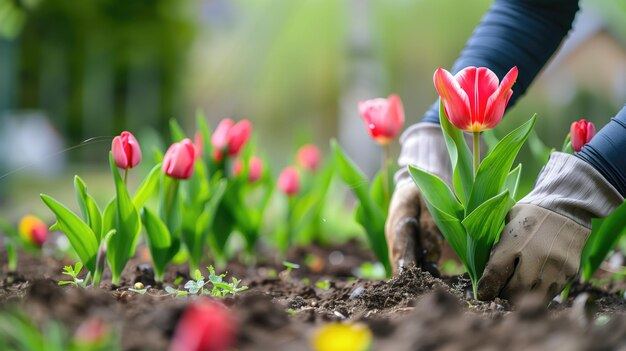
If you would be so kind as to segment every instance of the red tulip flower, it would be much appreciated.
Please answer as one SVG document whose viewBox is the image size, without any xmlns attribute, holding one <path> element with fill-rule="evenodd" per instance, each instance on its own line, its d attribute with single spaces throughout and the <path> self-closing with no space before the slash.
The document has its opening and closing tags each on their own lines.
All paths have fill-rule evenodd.
<svg viewBox="0 0 626 351">
<path fill-rule="evenodd" d="M 508 102 L 513 92 L 511 88 L 517 78 L 518 72 L 517 67 L 513 67 L 505 76 L 500 84 L 495 73 L 484 67 L 466 67 L 455 75 L 439 67 L 434 74 L 434 85 L 442 100 L 446 114 L 450 122 L 459 129 L 470 132 L 480 132 L 495 127 L 501 120 Z"/>
<path fill-rule="evenodd" d="M 399 134 L 404 122 L 404 112 L 402 103 L 400 99 L 397 95 L 393 94 L 387 98 L 379 98 L 358 102 L 358 109 L 365 123 L 370 136 L 378 143 L 382 145 L 387 145 Z"/>
<path fill-rule="evenodd" d="M 169 350 L 172 351 L 224 351 L 231 350 L 236 340 L 236 322 L 229 310 L 222 304 L 213 300 L 205 298 L 194 302 L 187 307 L 177 325 Z"/>
<path fill-rule="evenodd" d="M 299 174 L 296 168 L 292 166 L 284 168 L 280 174 L 278 180 L 278 186 L 281 191 L 287 195 L 292 196 L 298 193 L 300 188 L 300 179 Z"/>
<path fill-rule="evenodd" d="M 593 123 L 589 122 L 584 119 L 579 120 L 581 121 L 573 122 L 571 125 L 570 131 L 571 139 L 571 145 L 575 152 L 579 152 L 585 144 L 589 142 L 595 134 L 595 127 Z"/>
<path fill-rule="evenodd" d="M 225 150 L 229 156 L 236 156 L 247 142 L 252 132 L 252 124 L 246 119 L 242 120 L 235 124 L 231 119 L 224 119 L 219 124 L 213 134 L 211 139 L 212 143 L 215 148 L 214 158 L 218 161 L 222 159 Z"/>
<path fill-rule="evenodd" d="M 179 142 L 171 145 L 164 156 L 162 170 L 168 176 L 178 179 L 189 179 L 193 175 L 195 160 L 195 145 L 187 138 Z"/>
<path fill-rule="evenodd" d="M 135 137 L 129 131 L 125 131 L 113 139 L 111 149 L 116 167 L 127 170 L 136 166 L 140 163 L 142 156 L 140 147 Z"/>
<path fill-rule="evenodd" d="M 297 163 L 303 168 L 313 172 L 319 167 L 321 160 L 321 153 L 318 147 L 312 144 L 308 144 L 301 147 L 297 152 L 297 157 L 296 155 Z"/>
<path fill-rule="evenodd" d="M 47 237 L 49 232 L 48 227 L 42 220 L 35 216 L 31 215 L 25 215 L 21 220 L 18 226 L 18 230 L 21 236 L 25 241 L 38 247 L 41 247 L 45 241 Z"/>
<path fill-rule="evenodd" d="M 256 182 L 261 176 L 263 169 L 263 164 L 261 159 L 256 156 L 250 158 L 248 166 L 248 179 L 250 183 Z M 240 175 L 243 170 L 243 162 L 241 159 L 237 159 L 233 166 L 233 174 L 236 176 Z"/>
</svg>

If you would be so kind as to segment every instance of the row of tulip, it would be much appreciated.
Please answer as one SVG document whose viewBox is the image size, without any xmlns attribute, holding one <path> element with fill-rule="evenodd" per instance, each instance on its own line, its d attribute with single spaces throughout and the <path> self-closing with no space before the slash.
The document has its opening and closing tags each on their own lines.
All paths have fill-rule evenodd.
<svg viewBox="0 0 626 351">
<path fill-rule="evenodd" d="M 389 174 L 394 168 L 389 159 L 388 146 L 397 136 L 404 124 L 404 110 L 399 96 L 361 101 L 358 107 L 370 137 L 383 148 L 383 168 L 370 182 L 335 141 L 331 143 L 334 157 L 324 163 L 318 147 L 305 144 L 296 154 L 296 165 L 284 168 L 275 182 L 265 161 L 255 153 L 255 144 L 251 143 L 252 125 L 247 119 L 236 123 L 229 119 L 223 119 L 211 134 L 202 115 L 197 118 L 197 130 L 193 143 L 175 122 L 171 122 L 172 144 L 164 154 L 156 153 L 158 162 L 131 196 L 126 185 L 128 172 L 142 161 L 140 144 L 130 132 L 123 132 L 112 140 L 110 163 L 116 190 L 115 196 L 101 212 L 81 178 L 76 176 L 75 187 L 82 218 L 49 196 L 42 195 L 43 200 L 57 217 L 57 223 L 53 226 L 66 234 L 82 262 L 97 283 L 106 260 L 112 270 L 113 282 L 117 283 L 127 262 L 133 255 L 140 232 L 144 229 L 146 243 L 152 255 L 157 280 L 162 280 L 166 267 L 181 250 L 187 254 L 191 273 L 198 268 L 209 245 L 215 261 L 227 260 L 226 243 L 233 232 L 240 232 L 244 240 L 247 258 L 253 259 L 266 208 L 275 186 L 285 195 L 288 203 L 284 225 L 275 227 L 274 244 L 283 254 L 298 236 L 312 238 L 319 230 L 325 197 L 334 173 L 338 174 L 354 193 L 358 201 L 354 217 L 363 228 L 374 252 L 390 275 L 391 270 L 384 233 L 384 225 L 394 185 Z M 468 67 L 454 76 L 440 68 L 434 74 L 434 84 L 441 97 L 440 117 L 454 169 L 453 189 L 436 177 L 413 167 L 409 170 L 443 233 L 475 281 L 481 274 L 506 212 L 514 204 L 521 165 L 510 171 L 517 152 L 531 133 L 535 117 L 490 147 L 490 151 L 482 162 L 477 157 L 479 150 L 475 146 L 473 158 L 462 136 L 463 131 L 474 133 L 476 141 L 479 133 L 496 126 L 502 117 L 518 71 L 513 67 L 499 86 L 497 76 L 485 68 Z M 573 124 L 564 148 L 577 152 L 596 133 L 593 124 L 582 120 Z M 42 226 L 28 219 L 34 241 L 42 241 Z M 492 226 L 481 225 L 486 217 L 494 221 Z"/>
<path fill-rule="evenodd" d="M 124 267 L 133 255 L 142 230 L 153 261 L 156 280 L 161 281 L 167 266 L 182 250 L 193 273 L 205 258 L 209 246 L 214 261 L 223 262 L 229 258 L 226 248 L 231 233 L 238 232 L 244 238 L 246 258 L 253 260 L 266 209 L 276 186 L 282 193 L 289 203 L 284 224 L 275 227 L 274 244 L 283 255 L 298 236 L 310 242 L 320 230 L 325 200 L 334 172 L 333 159 L 323 161 L 321 151 L 313 144 L 303 145 L 295 156 L 295 164 L 284 168 L 275 181 L 266 162 L 255 153 L 255 144 L 249 142 L 252 136 L 252 124 L 246 119 L 236 123 L 229 119 L 222 120 L 214 131 L 210 132 L 203 115 L 197 117 L 197 130 L 193 143 L 174 120 L 171 124 L 172 144 L 164 154 L 156 152 L 157 163 L 140 183 L 133 194 L 128 188 L 127 179 L 131 170 L 142 162 L 142 152 L 140 144 L 133 134 L 126 130 L 112 140 L 109 161 L 115 187 L 115 195 L 102 210 L 90 194 L 84 181 L 77 175 L 74 180 L 75 191 L 81 213 L 78 215 L 50 196 L 42 194 L 41 198 L 56 217 L 56 223 L 51 227 L 64 233 L 95 284 L 99 283 L 106 262 L 111 269 L 113 283 L 118 284 Z"/>
</svg>

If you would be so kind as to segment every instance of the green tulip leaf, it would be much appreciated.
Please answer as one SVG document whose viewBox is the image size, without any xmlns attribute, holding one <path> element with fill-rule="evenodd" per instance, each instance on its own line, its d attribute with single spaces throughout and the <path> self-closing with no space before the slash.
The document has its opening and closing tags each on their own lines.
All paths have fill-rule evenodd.
<svg viewBox="0 0 626 351">
<path fill-rule="evenodd" d="M 109 158 L 111 170 L 114 180 L 116 193 L 115 204 L 115 226 L 111 229 L 116 229 L 116 234 L 111 237 L 107 244 L 107 257 L 112 274 L 112 280 L 113 284 L 118 284 L 122 272 L 127 262 L 134 253 L 137 239 L 141 230 L 141 221 L 138 210 L 134 205 L 131 199 L 125 184 L 120 175 L 115 164 L 111 152 Z"/>
<path fill-rule="evenodd" d="M 101 213 L 94 199 L 87 192 L 87 188 L 85 183 L 79 176 L 75 176 L 75 191 L 80 209 L 83 217 L 92 230 L 95 235 L 96 233 L 96 239 L 98 243 L 101 241 L 102 223 Z"/>
<path fill-rule="evenodd" d="M 358 204 L 355 210 L 355 219 L 364 229 L 368 238 L 372 251 L 373 249 L 375 255 L 385 268 L 387 276 L 390 276 L 392 272 L 391 265 L 388 254 L 388 248 L 385 236 L 385 223 L 384 218 L 378 217 L 372 217 L 366 212 L 361 204 Z"/>
<path fill-rule="evenodd" d="M 55 214 L 57 221 L 51 228 L 59 230 L 65 234 L 69 240 L 73 248 L 84 265 L 90 272 L 95 272 L 96 258 L 98 250 L 98 241 L 96 236 L 90 226 L 79 218 L 79 217 L 56 200 L 48 195 L 41 194 L 41 199 L 51 211 Z"/>
<path fill-rule="evenodd" d="M 182 128 L 176 119 L 170 119 L 169 124 L 171 137 L 173 142 L 179 142 L 186 138 L 186 136 Z"/>
<path fill-rule="evenodd" d="M 453 171 L 453 184 L 455 192 L 462 204 L 467 205 L 472 187 L 473 181 L 473 175 L 472 154 L 466 142 L 462 131 L 451 124 L 447 117 L 443 107 L 443 103 L 440 99 L 440 104 L 439 112 L 442 131 L 450 157 Z"/>
<path fill-rule="evenodd" d="M 626 232 L 626 202 L 615 209 L 612 214 L 605 218 L 594 218 L 592 221 L 592 231 L 583 249 L 581 259 L 582 277 L 583 281 L 589 281 L 605 259 L 616 246 L 620 239 Z"/>
<path fill-rule="evenodd" d="M 471 212 L 484 202 L 502 192 L 505 180 L 518 153 L 523 144 L 528 137 L 536 121 L 536 114 L 528 121 L 505 136 L 485 158 L 480 164 L 472 189 L 469 202 L 466 208 L 466 214 Z"/>
<path fill-rule="evenodd" d="M 505 190 L 508 190 L 512 200 L 516 202 L 516 197 L 520 179 L 522 167 L 521 162 L 517 167 L 512 170 L 507 176 L 505 180 L 504 187 Z"/>
<path fill-rule="evenodd" d="M 133 198 L 133 203 L 136 208 L 142 208 L 151 196 L 152 197 L 154 193 L 158 191 L 160 175 L 161 173 L 161 165 L 160 163 L 153 167 L 152 169 L 139 186 Z"/>
<path fill-rule="evenodd" d="M 409 164 L 408 169 L 410 174 L 424 198 L 441 211 L 449 215 L 458 219 L 463 218 L 463 206 L 459 202 L 448 185 L 440 178 L 421 169 Z"/>
<path fill-rule="evenodd" d="M 142 210 L 142 218 L 146 233 L 146 241 L 150 251 L 154 265 L 156 281 L 162 281 L 166 266 L 171 261 L 178 251 L 180 246 L 180 241 L 176 238 L 172 236 L 167 227 L 159 217 L 148 208 L 144 207 Z"/>
<path fill-rule="evenodd" d="M 462 224 L 465 229 L 468 236 L 468 262 L 470 262 L 470 270 L 476 279 L 481 276 L 488 260 L 493 245 L 499 237 L 504 225 L 506 215 L 514 203 L 510 197 L 509 191 L 507 190 L 483 203 L 462 220 Z"/>
</svg>

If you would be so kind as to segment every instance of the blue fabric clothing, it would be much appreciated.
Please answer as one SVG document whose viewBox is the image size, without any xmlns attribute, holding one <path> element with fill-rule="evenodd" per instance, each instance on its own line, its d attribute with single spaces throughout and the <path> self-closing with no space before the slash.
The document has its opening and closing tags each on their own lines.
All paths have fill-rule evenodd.
<svg viewBox="0 0 626 351">
<path fill-rule="evenodd" d="M 501 79 L 514 66 L 518 67 L 519 73 L 508 107 L 513 106 L 518 98 L 522 96 L 537 75 L 557 49 L 571 28 L 575 16 L 579 9 L 578 0 L 496 0 L 492 5 L 474 32 L 451 70 L 454 75 L 466 66 L 488 67 Z M 576 156 L 587 162 L 600 172 L 622 195 L 626 197 L 626 105 Z M 438 103 L 434 103 L 422 118 L 424 122 L 439 123 Z"/>
<path fill-rule="evenodd" d="M 622 196 L 626 197 L 626 106 L 624 106 L 615 117 L 596 134 L 588 144 L 586 144 L 576 156 L 590 164 L 604 176 L 606 180 L 618 190 Z"/>
<path fill-rule="evenodd" d="M 518 79 L 513 87 L 514 92 L 508 105 L 513 106 L 518 98 L 522 96 L 539 72 L 557 49 L 571 28 L 573 21 L 578 10 L 578 0 L 496 0 L 492 5 L 475 30 L 451 70 L 454 75 L 466 66 L 488 67 L 501 79 L 513 66 L 517 66 L 519 71 Z M 423 117 L 423 122 L 439 123 L 438 103 L 434 103 Z"/>
</svg>

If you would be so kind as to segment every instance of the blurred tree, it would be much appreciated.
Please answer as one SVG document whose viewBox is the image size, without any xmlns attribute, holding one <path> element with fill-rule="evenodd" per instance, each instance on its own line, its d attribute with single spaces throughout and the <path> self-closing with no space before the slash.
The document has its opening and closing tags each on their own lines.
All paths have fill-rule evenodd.
<svg viewBox="0 0 626 351">
<path fill-rule="evenodd" d="M 73 145 L 94 135 L 111 135 L 123 129 L 150 126 L 164 129 L 169 118 L 182 115 L 184 90 L 180 88 L 188 52 L 194 37 L 196 17 L 187 3 L 174 0 L 97 0 L 93 1 L 41 0 L 38 6 L 29 7 L 28 17 L 22 11 L 23 29 L 15 38 L 19 52 L 16 100 L 8 109 L 42 109 L 48 114 Z M 4 32 L 16 33 L 14 26 Z"/>
</svg>

